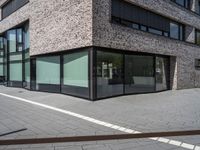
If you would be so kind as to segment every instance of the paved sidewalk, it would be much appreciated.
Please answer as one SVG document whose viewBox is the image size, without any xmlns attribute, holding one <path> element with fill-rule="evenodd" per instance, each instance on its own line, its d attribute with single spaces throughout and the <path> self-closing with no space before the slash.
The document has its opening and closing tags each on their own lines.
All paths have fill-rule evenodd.
<svg viewBox="0 0 200 150">
<path fill-rule="evenodd" d="M 26 99 L 32 101 L 44 104 L 90 117 L 127 128 L 143 132 L 169 131 L 186 130 L 193 130 L 200 129 L 200 89 L 195 89 L 175 91 L 170 91 L 152 94 L 126 96 L 108 99 L 95 102 L 92 102 L 64 95 L 29 91 L 23 89 L 11 88 L 0 86 L 0 93 L 6 94 Z M 112 134 L 123 133 L 123 132 L 109 128 L 75 117 L 34 105 L 3 96 L 0 95 L 0 134 L 24 128 L 27 128 L 28 130 L 18 133 L 2 137 L 0 139 L 23 138 L 51 137 L 56 136 L 60 137 L 65 136 L 90 135 Z M 137 140 L 127 140 L 105 141 L 91 142 L 69 143 L 48 144 L 32 145 L 1 146 L 0 149 L 29 150 L 49 149 L 50 150 L 54 149 L 91 150 L 130 150 L 134 149 L 139 150 L 155 150 L 184 149 L 182 147 L 161 143 L 160 142 L 147 139 L 139 139 Z M 190 136 L 188 137 L 174 137 L 168 139 L 172 139 L 187 143 L 200 146 L 200 136 Z"/>
</svg>

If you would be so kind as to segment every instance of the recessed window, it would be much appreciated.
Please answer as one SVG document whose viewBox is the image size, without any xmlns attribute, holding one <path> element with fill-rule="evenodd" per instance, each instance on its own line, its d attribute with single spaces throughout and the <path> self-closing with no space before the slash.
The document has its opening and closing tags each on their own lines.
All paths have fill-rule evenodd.
<svg viewBox="0 0 200 150">
<path fill-rule="evenodd" d="M 112 23 L 120 24 L 131 28 L 149 32 L 155 34 L 167 37 L 171 37 L 171 38 L 180 40 L 184 40 L 184 25 L 174 21 L 172 22 L 169 18 L 162 16 L 150 11 L 130 3 L 126 2 L 122 0 L 112 0 Z"/>
<path fill-rule="evenodd" d="M 196 30 L 195 43 L 199 45 L 200 45 L 200 31 L 198 30 Z"/>
<path fill-rule="evenodd" d="M 170 25 L 170 37 L 174 39 L 183 40 L 183 32 L 184 34 L 183 29 L 182 25 L 179 24 L 174 22 L 171 22 Z"/>
<path fill-rule="evenodd" d="M 3 19 L 11 14 L 15 11 L 22 7 L 23 6 L 30 1 L 28 0 L 9 0 L 7 3 L 2 6 L 2 19 Z"/>
<path fill-rule="evenodd" d="M 195 68 L 198 70 L 200 70 L 200 59 L 196 59 L 195 62 Z"/>
<path fill-rule="evenodd" d="M 174 2 L 179 5 L 188 9 L 190 9 L 190 0 L 171 0 Z"/>
</svg>

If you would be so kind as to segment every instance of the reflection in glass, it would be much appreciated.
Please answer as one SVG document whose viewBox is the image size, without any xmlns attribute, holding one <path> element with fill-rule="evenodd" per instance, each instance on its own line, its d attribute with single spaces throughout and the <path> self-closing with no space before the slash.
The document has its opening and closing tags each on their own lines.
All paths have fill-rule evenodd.
<svg viewBox="0 0 200 150">
<path fill-rule="evenodd" d="M 158 91 L 167 90 L 168 88 L 168 67 L 169 63 L 168 65 L 168 60 L 167 58 L 157 57 L 156 58 L 156 91 Z"/>
<path fill-rule="evenodd" d="M 196 44 L 200 45 L 200 31 L 196 30 Z"/>
<path fill-rule="evenodd" d="M 17 44 L 16 39 L 16 30 L 10 30 L 7 32 L 8 36 L 8 41 L 9 45 L 8 43 L 9 48 L 9 52 L 16 52 L 17 51 L 16 46 L 16 42 Z"/>
<path fill-rule="evenodd" d="M 22 48 L 19 49 L 17 46 L 18 41 L 21 41 L 22 39 L 22 30 L 20 29 L 12 29 L 14 30 L 10 30 L 7 32 L 8 40 L 8 48 L 10 64 L 9 65 L 9 81 L 13 82 L 13 81 L 18 83 L 21 84 L 20 81 L 21 83 L 23 79 L 22 78 Z M 20 52 L 17 51 L 20 50 Z M 13 85 L 13 83 L 10 84 Z"/>
<path fill-rule="evenodd" d="M 80 87 L 84 87 L 88 88 L 89 84 L 88 73 L 88 52 L 86 51 L 87 52 L 82 52 L 78 53 L 68 54 L 64 56 L 64 76 L 63 81 L 64 79 L 64 85 L 67 85 Z"/>
<path fill-rule="evenodd" d="M 83 51 L 81 52 L 76 52 L 64 55 L 63 58 L 63 78 L 62 93 L 78 96 L 86 98 L 89 98 L 89 56 L 88 51 Z"/>
<path fill-rule="evenodd" d="M 55 85 L 60 84 L 60 57 L 58 56 L 53 56 L 51 57 L 45 57 L 37 58 L 36 61 L 36 80 L 38 84 L 53 84 Z"/>
<path fill-rule="evenodd" d="M 175 39 L 179 39 L 179 26 L 175 23 L 170 23 L 170 37 Z"/>
<path fill-rule="evenodd" d="M 137 93 L 152 92 L 155 90 L 155 86 L 154 69 L 154 60 L 153 56 L 149 56 L 131 55 L 125 55 L 125 92 L 126 94 L 133 93 Z"/>
<path fill-rule="evenodd" d="M 97 51 L 97 98 L 100 98 L 112 96 L 123 94 L 123 83 L 122 72 L 123 56 L 122 54 L 114 53 L 107 52 Z"/>
<path fill-rule="evenodd" d="M 20 62 L 16 63 L 18 62 L 14 63 L 10 62 L 10 81 L 22 81 L 22 63 Z"/>
</svg>

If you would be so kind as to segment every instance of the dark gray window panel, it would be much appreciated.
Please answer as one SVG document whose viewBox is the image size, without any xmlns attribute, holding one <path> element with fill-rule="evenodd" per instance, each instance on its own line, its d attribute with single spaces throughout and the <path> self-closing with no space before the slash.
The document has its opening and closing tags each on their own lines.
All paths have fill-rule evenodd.
<svg viewBox="0 0 200 150">
<path fill-rule="evenodd" d="M 97 66 L 96 65 L 96 70 L 97 78 L 96 76 L 97 84 L 97 98 L 102 98 L 114 96 L 118 95 L 122 95 L 123 93 L 123 56 L 122 54 L 109 52 L 97 51 L 97 58 L 96 62 Z"/>
<path fill-rule="evenodd" d="M 128 94 L 135 93 L 154 92 L 155 90 L 155 83 L 154 64 L 154 56 L 135 55 L 125 55 L 125 93 Z"/>
<path fill-rule="evenodd" d="M 195 59 L 195 68 L 198 70 L 200 70 L 200 59 Z"/>
<path fill-rule="evenodd" d="M 129 3 L 122 0 L 112 0 L 112 16 L 120 18 L 131 21 L 136 23 L 141 24 L 154 28 L 167 32 L 169 32 L 169 25 L 170 21 L 169 19 L 162 16 L 156 14 L 150 11 L 144 9 L 140 7 Z"/>
<path fill-rule="evenodd" d="M 195 40 L 196 44 L 200 45 L 200 31 L 198 30 L 196 30 L 196 31 L 195 35 L 196 33 Z"/>
<path fill-rule="evenodd" d="M 2 19 L 3 19 L 11 14 L 23 6 L 30 1 L 28 0 L 12 0 L 8 1 L 5 5 L 2 6 Z"/>
<path fill-rule="evenodd" d="M 170 0 L 176 3 L 181 6 L 186 8 L 189 9 L 191 8 L 191 1 L 189 0 Z"/>
</svg>

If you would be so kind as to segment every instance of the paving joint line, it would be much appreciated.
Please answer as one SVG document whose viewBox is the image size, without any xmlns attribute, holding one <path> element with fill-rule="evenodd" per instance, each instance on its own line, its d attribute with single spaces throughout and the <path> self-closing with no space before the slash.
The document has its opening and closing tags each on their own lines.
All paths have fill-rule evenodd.
<svg viewBox="0 0 200 150">
<path fill-rule="evenodd" d="M 14 99 L 20 101 L 24 102 L 38 106 L 48 109 L 63 113 L 80 119 L 85 120 L 89 122 L 104 126 L 106 127 L 120 131 L 131 134 L 138 134 L 143 132 L 133 130 L 128 128 L 124 128 L 124 127 L 113 124 L 99 120 L 93 118 L 69 111 L 65 110 L 55 107 L 40 103 L 29 100 L 22 98 L 6 94 L 2 93 L 0 93 L 0 95 Z M 163 143 L 176 146 L 179 147 L 191 150 L 200 150 L 200 146 L 194 145 L 179 141 L 160 137 L 157 137 L 153 138 L 149 138 L 149 139 Z"/>
</svg>

